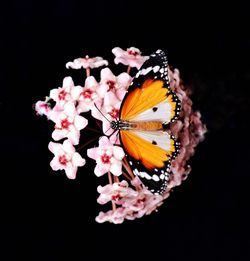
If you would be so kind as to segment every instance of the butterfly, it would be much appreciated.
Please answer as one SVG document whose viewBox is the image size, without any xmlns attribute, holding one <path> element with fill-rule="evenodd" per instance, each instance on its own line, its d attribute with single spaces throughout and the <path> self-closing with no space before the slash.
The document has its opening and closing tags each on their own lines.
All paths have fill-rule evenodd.
<svg viewBox="0 0 250 261">
<path fill-rule="evenodd" d="M 125 152 L 127 160 L 133 172 L 150 191 L 155 194 L 161 194 L 166 190 L 168 181 L 170 176 L 170 170 L 171 160 L 177 156 L 180 145 L 171 134 L 168 128 L 171 122 L 177 119 L 180 112 L 180 101 L 177 96 L 170 88 L 168 74 L 168 62 L 165 53 L 161 50 L 156 50 L 144 63 L 132 81 L 122 102 L 119 113 L 119 119 L 112 121 L 110 126 L 114 130 L 118 130 L 121 145 Z"/>
</svg>

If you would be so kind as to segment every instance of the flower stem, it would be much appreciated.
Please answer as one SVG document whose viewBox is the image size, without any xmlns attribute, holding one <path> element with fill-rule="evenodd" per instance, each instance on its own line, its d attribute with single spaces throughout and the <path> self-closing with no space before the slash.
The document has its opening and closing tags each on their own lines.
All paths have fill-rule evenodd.
<svg viewBox="0 0 250 261">
<path fill-rule="evenodd" d="M 102 133 L 98 130 L 93 128 L 87 127 L 85 127 L 85 129 L 95 132 L 100 134 Z M 98 127 L 99 127 L 99 126 L 98 125 Z"/>
<path fill-rule="evenodd" d="M 128 74 L 130 74 L 131 68 L 132 67 L 128 66 L 127 71 Z"/>
<path fill-rule="evenodd" d="M 98 136 L 94 138 L 81 145 L 77 150 L 78 151 L 82 149 L 87 146 L 87 145 L 91 143 L 100 137 L 98 137 Z"/>
<path fill-rule="evenodd" d="M 123 173 L 122 174 L 130 181 L 133 179 L 123 171 Z"/>
<path fill-rule="evenodd" d="M 102 128 L 101 124 L 99 120 L 96 120 L 96 123 L 99 129 L 101 130 Z"/>
<path fill-rule="evenodd" d="M 110 184 L 114 183 L 112 181 L 112 176 L 109 170 L 108 174 L 109 184 Z M 112 205 L 112 207 L 113 213 L 116 209 L 116 205 L 114 201 L 112 200 L 111 199 Z"/>
<path fill-rule="evenodd" d="M 131 178 L 134 179 L 135 176 L 134 175 L 127 161 L 126 157 L 124 157 L 122 162 L 123 166 L 124 167 Z"/>
<path fill-rule="evenodd" d="M 86 68 L 86 77 L 89 77 L 90 75 L 90 68 L 88 68 L 90 67 Z"/>
<path fill-rule="evenodd" d="M 113 184 L 112 179 L 111 173 L 109 171 L 108 174 L 109 184 Z"/>
<path fill-rule="evenodd" d="M 119 178 L 116 176 L 114 176 L 114 182 L 119 183 Z"/>
</svg>

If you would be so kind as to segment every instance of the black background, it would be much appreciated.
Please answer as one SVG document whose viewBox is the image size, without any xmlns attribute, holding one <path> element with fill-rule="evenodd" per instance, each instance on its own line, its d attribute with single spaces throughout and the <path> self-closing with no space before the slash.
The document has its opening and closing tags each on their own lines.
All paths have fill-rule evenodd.
<svg viewBox="0 0 250 261">
<path fill-rule="evenodd" d="M 249 138 L 247 121 L 249 117 L 250 59 L 249 9 L 238 1 L 232 5 L 198 4 L 152 1 L 148 3 L 136 1 L 47 1 L 15 0 L 0 8 L 1 39 L 0 98 L 1 140 L 1 228 L 1 260 L 20 260 L 22 256 L 28 260 L 59 260 L 63 257 L 74 260 L 99 257 L 113 260 L 124 257 L 130 260 L 152 256 L 156 260 L 244 260 L 250 260 L 249 219 Z M 61 86 L 63 77 L 71 75 L 77 84 L 84 83 L 79 71 L 66 70 L 65 63 L 83 55 L 102 56 L 110 61 L 114 58 L 110 50 L 117 46 L 124 48 L 135 46 L 141 49 L 144 54 L 149 54 L 159 48 L 167 51 L 170 64 L 179 69 L 185 82 L 193 85 L 194 108 L 200 110 L 208 129 L 205 141 L 199 145 L 191 161 L 192 171 L 187 180 L 175 190 L 158 212 L 146 217 L 120 225 L 106 224 L 97 224 L 94 219 L 99 211 L 96 188 L 100 181 L 93 173 L 92 163 L 81 169 L 75 181 L 67 179 L 64 174 L 53 172 L 49 166 L 52 155 L 47 148 L 53 126 L 44 118 L 37 117 L 32 109 L 32 104 L 48 95 L 50 89 Z"/>
</svg>

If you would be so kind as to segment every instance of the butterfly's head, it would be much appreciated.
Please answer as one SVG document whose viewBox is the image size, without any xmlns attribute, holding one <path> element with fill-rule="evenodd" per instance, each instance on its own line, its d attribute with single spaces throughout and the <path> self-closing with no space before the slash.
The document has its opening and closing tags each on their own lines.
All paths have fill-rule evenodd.
<svg viewBox="0 0 250 261">
<path fill-rule="evenodd" d="M 115 121 L 111 121 L 110 126 L 112 129 L 117 130 L 127 130 L 131 128 L 131 124 L 128 122 L 120 120 L 113 120 Z"/>
<path fill-rule="evenodd" d="M 110 126 L 112 129 L 117 130 L 119 129 L 119 121 L 111 121 Z"/>
</svg>

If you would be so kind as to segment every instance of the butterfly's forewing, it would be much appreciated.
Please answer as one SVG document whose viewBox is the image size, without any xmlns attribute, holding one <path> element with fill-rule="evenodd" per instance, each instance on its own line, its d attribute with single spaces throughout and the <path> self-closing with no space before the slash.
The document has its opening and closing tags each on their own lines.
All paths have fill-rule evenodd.
<svg viewBox="0 0 250 261">
<path fill-rule="evenodd" d="M 150 56 L 150 57 L 143 65 L 133 80 L 123 101 L 120 111 L 120 121 L 131 122 L 160 122 L 163 124 L 167 124 L 177 118 L 180 108 L 180 103 L 176 95 L 169 89 L 168 68 L 168 61 L 163 51 L 159 50 Z M 134 173 L 139 176 L 143 183 L 154 193 L 162 193 L 166 188 L 169 172 L 170 160 L 178 153 L 178 147 L 176 142 L 172 136 L 167 132 L 162 130 L 157 131 L 125 130 L 120 130 L 120 139 Z"/>
</svg>

